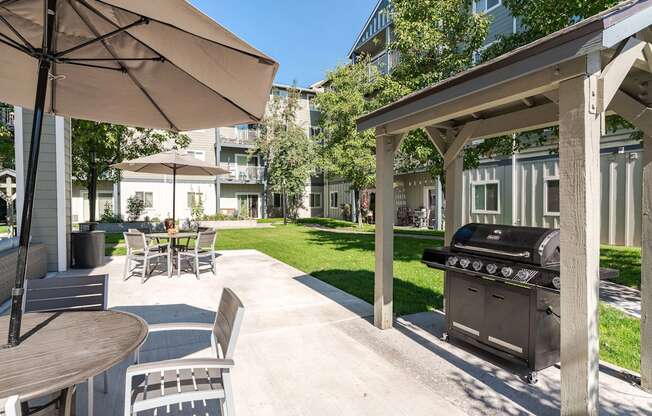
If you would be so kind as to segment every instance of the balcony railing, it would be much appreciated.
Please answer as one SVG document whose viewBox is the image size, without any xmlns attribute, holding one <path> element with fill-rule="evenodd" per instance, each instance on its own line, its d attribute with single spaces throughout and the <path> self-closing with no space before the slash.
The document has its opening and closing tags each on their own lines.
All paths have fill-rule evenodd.
<svg viewBox="0 0 652 416">
<path fill-rule="evenodd" d="M 220 163 L 220 167 L 229 171 L 229 174 L 220 176 L 223 182 L 253 183 L 258 183 L 262 182 L 264 175 L 264 167 L 258 166 L 241 165 L 234 163 Z"/>
<path fill-rule="evenodd" d="M 226 144 L 249 145 L 253 145 L 258 137 L 258 130 L 230 130 L 223 129 L 226 131 L 220 131 L 221 143 Z"/>
</svg>

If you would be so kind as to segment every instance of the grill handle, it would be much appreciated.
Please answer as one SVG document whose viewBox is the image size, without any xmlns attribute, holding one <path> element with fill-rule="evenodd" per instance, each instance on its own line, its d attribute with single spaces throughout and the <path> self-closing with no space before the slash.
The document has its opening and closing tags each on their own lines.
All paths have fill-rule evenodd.
<svg viewBox="0 0 652 416">
<path fill-rule="evenodd" d="M 460 249 L 474 251 L 496 255 L 503 256 L 507 256 L 521 258 L 530 258 L 530 252 L 525 251 L 523 252 L 515 253 L 487 248 L 474 246 L 465 245 L 461 243 L 455 243 L 453 247 Z"/>
</svg>

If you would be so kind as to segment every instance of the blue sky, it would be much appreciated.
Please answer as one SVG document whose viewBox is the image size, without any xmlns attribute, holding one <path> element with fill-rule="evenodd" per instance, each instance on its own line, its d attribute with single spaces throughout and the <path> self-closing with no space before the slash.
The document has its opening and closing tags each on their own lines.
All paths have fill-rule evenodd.
<svg viewBox="0 0 652 416">
<path fill-rule="evenodd" d="M 296 81 L 297 85 L 305 87 L 323 78 L 327 70 L 346 61 L 347 54 L 367 19 L 373 10 L 377 0 L 190 0 L 194 5 L 240 37 L 279 62 L 280 68 L 276 78 L 276 83 L 291 84 Z"/>
</svg>

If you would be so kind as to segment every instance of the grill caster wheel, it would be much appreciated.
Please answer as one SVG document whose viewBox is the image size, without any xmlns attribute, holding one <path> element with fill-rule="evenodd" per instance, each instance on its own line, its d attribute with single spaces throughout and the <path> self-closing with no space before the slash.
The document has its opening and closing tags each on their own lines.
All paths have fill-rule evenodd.
<svg viewBox="0 0 652 416">
<path fill-rule="evenodd" d="M 441 340 L 445 342 L 449 342 L 449 336 L 447 332 L 444 332 L 441 338 Z"/>
<path fill-rule="evenodd" d="M 538 375 L 536 371 L 531 371 L 526 377 L 528 384 L 533 385 L 537 383 L 538 381 Z"/>
</svg>

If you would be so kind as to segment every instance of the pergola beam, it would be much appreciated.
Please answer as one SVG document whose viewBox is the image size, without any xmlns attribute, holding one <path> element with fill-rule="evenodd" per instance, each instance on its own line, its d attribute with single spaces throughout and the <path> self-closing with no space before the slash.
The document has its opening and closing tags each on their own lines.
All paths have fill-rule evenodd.
<svg viewBox="0 0 652 416">
<path fill-rule="evenodd" d="M 438 128 L 434 126 L 425 126 L 424 129 L 427 135 L 435 147 L 442 157 L 444 156 L 448 148 L 448 143 L 443 132 Z"/>
<path fill-rule="evenodd" d="M 584 59 L 575 59 L 514 79 L 510 80 L 483 90 L 478 90 L 466 95 L 396 120 L 384 124 L 385 131 L 389 134 L 407 133 L 411 130 L 431 125 L 437 125 L 455 118 L 466 116 L 530 97 L 557 89 L 560 82 L 581 75 L 585 73 Z"/>
<path fill-rule="evenodd" d="M 604 112 L 619 89 L 622 83 L 637 60 L 642 57 L 644 48 L 650 44 L 634 37 L 630 37 L 616 56 L 615 55 L 602 71 L 598 79 L 597 112 Z"/>
<path fill-rule="evenodd" d="M 484 122 L 484 120 L 477 120 L 465 124 L 455 138 L 451 142 L 444 156 L 444 166 L 447 167 L 456 159 L 468 141 L 475 137 L 475 132 Z"/>
<path fill-rule="evenodd" d="M 557 125 L 559 120 L 558 104 L 550 103 L 526 109 L 525 109 L 483 120 L 474 132 L 473 139 L 477 139 L 488 138 L 538 129 L 547 127 Z"/>
</svg>

